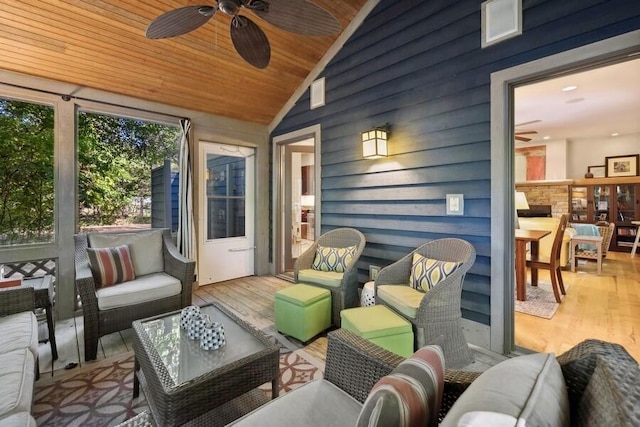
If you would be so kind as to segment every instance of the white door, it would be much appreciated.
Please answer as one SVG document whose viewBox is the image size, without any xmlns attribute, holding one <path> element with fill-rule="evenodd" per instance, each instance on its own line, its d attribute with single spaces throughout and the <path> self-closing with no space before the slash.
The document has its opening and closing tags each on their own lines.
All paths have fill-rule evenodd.
<svg viewBox="0 0 640 427">
<path fill-rule="evenodd" d="M 199 253 L 198 276 L 201 285 L 218 282 L 235 278 L 254 275 L 254 250 L 255 166 L 255 149 L 251 148 L 224 144 L 200 142 L 200 202 L 199 229 L 201 233 Z"/>
</svg>

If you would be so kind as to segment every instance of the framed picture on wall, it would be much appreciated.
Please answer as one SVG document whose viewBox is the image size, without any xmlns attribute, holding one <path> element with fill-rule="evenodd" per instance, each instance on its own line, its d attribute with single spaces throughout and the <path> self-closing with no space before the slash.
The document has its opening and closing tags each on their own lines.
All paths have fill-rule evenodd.
<svg viewBox="0 0 640 427">
<path fill-rule="evenodd" d="M 640 155 L 636 154 L 634 155 L 615 156 L 605 157 L 606 177 L 613 177 L 638 176 L 638 163 Z"/>
<path fill-rule="evenodd" d="M 606 169 L 605 165 L 597 165 L 593 166 L 588 166 L 588 172 L 593 174 L 594 179 L 595 178 L 600 177 L 605 177 L 606 175 Z"/>
</svg>

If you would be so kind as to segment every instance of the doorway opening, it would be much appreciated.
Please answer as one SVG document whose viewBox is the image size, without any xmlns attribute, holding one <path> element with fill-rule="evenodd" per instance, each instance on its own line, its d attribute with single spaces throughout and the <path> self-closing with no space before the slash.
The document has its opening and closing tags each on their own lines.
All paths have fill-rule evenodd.
<svg viewBox="0 0 640 427">
<path fill-rule="evenodd" d="M 296 259 L 312 245 L 319 231 L 320 184 L 319 155 L 319 127 L 316 126 L 274 138 L 275 147 L 274 152 L 274 163 L 278 179 L 273 181 L 277 183 L 274 205 L 278 207 L 274 227 L 276 238 L 275 255 L 275 275 L 293 281 L 293 270 Z"/>
<path fill-rule="evenodd" d="M 515 245 L 514 241 L 515 203 L 515 146 L 514 90 L 518 87 L 551 78 L 575 73 L 637 58 L 640 51 L 640 31 L 634 31 L 629 33 L 584 46 L 494 73 L 491 80 L 491 148 L 492 168 L 491 227 L 492 231 L 491 270 L 492 283 L 491 288 L 491 303 L 492 325 L 490 334 L 491 350 L 504 354 L 508 354 L 516 349 L 514 334 L 515 325 L 514 300 Z"/>
</svg>

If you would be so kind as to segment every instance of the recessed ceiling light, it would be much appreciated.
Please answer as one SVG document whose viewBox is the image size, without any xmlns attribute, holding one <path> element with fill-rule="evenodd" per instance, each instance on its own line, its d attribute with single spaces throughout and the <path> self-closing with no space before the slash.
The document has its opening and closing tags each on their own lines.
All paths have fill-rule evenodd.
<svg viewBox="0 0 640 427">
<path fill-rule="evenodd" d="M 612 137 L 619 136 L 619 133 L 616 132 L 614 133 L 611 134 Z"/>
<path fill-rule="evenodd" d="M 543 138 L 544 140 L 548 140 L 552 137 L 548 136 L 544 136 Z"/>
<path fill-rule="evenodd" d="M 562 91 L 568 92 L 571 91 L 575 90 L 579 87 L 575 85 L 570 85 L 563 88 L 562 87 Z"/>
</svg>

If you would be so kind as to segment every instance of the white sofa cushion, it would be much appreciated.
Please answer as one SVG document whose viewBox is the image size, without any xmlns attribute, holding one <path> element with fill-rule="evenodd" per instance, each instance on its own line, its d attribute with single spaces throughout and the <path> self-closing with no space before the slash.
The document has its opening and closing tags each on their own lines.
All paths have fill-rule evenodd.
<svg viewBox="0 0 640 427">
<path fill-rule="evenodd" d="M 355 426 L 361 409 L 362 405 L 351 396 L 333 384 L 325 380 L 315 380 L 305 384 L 294 391 L 281 396 L 244 416 L 231 425 L 241 427 L 241 426 L 280 427 L 290 425 L 294 425 L 298 427 L 315 426 L 321 427 L 328 426 Z"/>
<path fill-rule="evenodd" d="M 89 246 L 93 248 L 100 248 L 115 247 L 123 245 L 129 245 L 135 273 L 136 277 L 164 271 L 163 245 L 162 238 L 163 229 L 129 233 L 115 233 L 111 234 L 107 233 L 93 234 L 88 235 Z"/>
<path fill-rule="evenodd" d="M 31 414 L 25 411 L 13 414 L 0 419 L 0 427 L 36 427 L 35 419 L 31 415 Z"/>
<path fill-rule="evenodd" d="M 30 412 L 31 409 L 35 374 L 35 360 L 33 355 L 29 349 L 25 348 L 0 354 L 0 384 L 2 384 L 2 397 L 0 400 L 0 417 L 21 412 Z"/>
<path fill-rule="evenodd" d="M 518 426 L 569 426 L 570 416 L 568 393 L 560 366 L 553 353 L 538 353 L 530 355 L 515 357 L 502 362 L 487 370 L 477 378 L 452 406 L 440 426 L 445 427 L 460 426 L 462 421 L 468 422 L 470 416 L 465 414 L 478 411 L 499 413 L 516 418 Z"/>
<path fill-rule="evenodd" d="M 0 317 L 0 353 L 7 353 L 15 350 L 28 348 L 35 359 L 38 355 L 38 331 L 37 320 L 35 316 L 32 312 L 23 312 L 3 317 Z M 2 370 L 2 365 L 0 365 L 0 370 Z"/>
<path fill-rule="evenodd" d="M 96 290 L 96 294 L 98 301 L 98 306 L 100 310 L 105 310 L 132 305 L 148 302 L 177 295 L 181 293 L 182 289 L 182 284 L 179 280 L 165 273 L 155 273 L 144 276 L 141 276 L 131 281 Z"/>
</svg>

